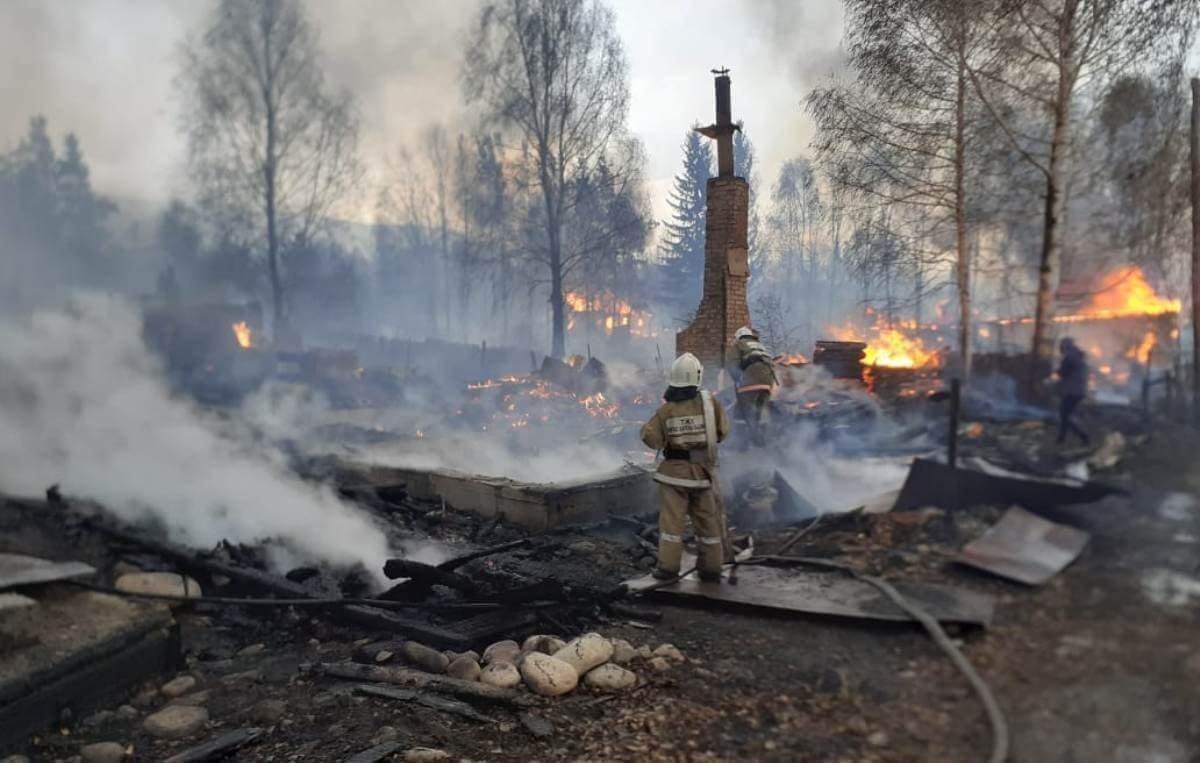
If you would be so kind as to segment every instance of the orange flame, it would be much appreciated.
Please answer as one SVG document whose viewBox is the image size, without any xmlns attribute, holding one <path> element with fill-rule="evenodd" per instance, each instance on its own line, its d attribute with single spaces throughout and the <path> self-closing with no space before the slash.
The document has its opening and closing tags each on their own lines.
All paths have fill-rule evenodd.
<svg viewBox="0 0 1200 763">
<path fill-rule="evenodd" d="M 596 328 L 611 336 L 617 327 L 628 327 L 631 334 L 635 336 L 656 336 L 657 332 L 649 328 L 651 315 L 646 311 L 635 309 L 628 301 L 618 298 L 607 290 L 601 294 L 589 298 L 581 292 L 569 291 L 564 294 L 564 303 L 572 314 L 568 319 L 568 330 L 572 330 L 578 325 L 576 315 L 589 314 L 589 319 Z"/>
<path fill-rule="evenodd" d="M 797 353 L 777 356 L 774 360 L 775 365 L 790 366 L 797 366 L 809 364 L 809 361 L 803 354 Z"/>
<path fill-rule="evenodd" d="M 1147 364 L 1158 341 L 1157 336 L 1153 331 L 1148 331 L 1138 346 L 1130 348 L 1126 355 L 1127 358 L 1133 359 L 1143 365 Z"/>
<path fill-rule="evenodd" d="M 238 344 L 241 348 L 248 349 L 254 347 L 252 331 L 245 321 L 240 321 L 232 324 L 232 329 Z"/>
<path fill-rule="evenodd" d="M 876 336 L 869 339 L 863 339 L 860 333 L 853 325 L 847 325 L 833 330 L 836 339 L 847 341 L 864 341 L 867 345 L 864 352 L 863 365 L 893 368 L 910 368 L 933 367 L 939 365 L 939 357 L 935 351 L 927 349 L 919 337 L 907 335 L 897 328 L 875 327 Z M 907 329 L 917 328 L 915 322 L 908 321 L 897 324 Z"/>
<path fill-rule="evenodd" d="M 589 311 L 589 304 L 587 298 L 582 294 L 577 292 L 569 291 L 564 295 L 564 301 L 569 309 L 573 312 L 577 313 Z"/>
<path fill-rule="evenodd" d="M 588 415 L 601 419 L 618 419 L 621 411 L 620 403 L 601 392 L 586 396 L 581 396 L 541 379 L 531 376 L 508 376 L 498 379 L 490 379 L 467 385 L 468 390 L 475 391 L 504 388 L 498 407 L 498 412 L 490 419 L 494 426 L 507 426 L 514 429 L 525 429 L 538 422 L 548 423 L 560 409 L 546 407 L 561 405 L 567 408 L 577 405 Z M 585 362 L 581 355 L 575 358 L 579 364 Z M 455 415 L 463 415 L 461 408 Z"/>
<path fill-rule="evenodd" d="M 612 402 L 602 393 L 598 392 L 590 396 L 580 398 L 579 401 L 590 415 L 603 418 L 614 418 L 618 415 L 620 408 L 619 404 Z"/>
<path fill-rule="evenodd" d="M 468 383 L 467 388 L 471 390 L 489 389 L 499 387 L 506 385 L 520 384 L 524 382 L 523 378 L 511 375 L 495 379 L 489 379 L 476 383 Z"/>
<path fill-rule="evenodd" d="M 1158 315 L 1181 312 L 1182 306 L 1181 300 L 1160 297 L 1148 283 L 1144 273 L 1139 266 L 1129 265 L 1106 274 L 1100 281 L 1095 293 L 1079 313 L 1057 317 L 1056 321 L 1068 322 L 1096 318 L 1111 318 L 1144 315 Z"/>
<path fill-rule="evenodd" d="M 926 350 L 919 338 L 908 336 L 895 329 L 883 329 L 876 338 L 868 342 L 863 361 L 865 365 L 898 368 L 913 368 L 938 365 L 936 353 Z"/>
</svg>

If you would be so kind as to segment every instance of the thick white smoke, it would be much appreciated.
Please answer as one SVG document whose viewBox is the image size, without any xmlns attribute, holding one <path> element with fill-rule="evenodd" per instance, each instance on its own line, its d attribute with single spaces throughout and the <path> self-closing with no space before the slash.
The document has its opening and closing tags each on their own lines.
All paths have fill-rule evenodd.
<svg viewBox="0 0 1200 763">
<path fill-rule="evenodd" d="M 65 493 L 93 498 L 130 522 L 158 519 L 176 542 L 204 549 L 226 539 L 236 543 L 277 539 L 297 555 L 336 564 L 362 563 L 377 574 L 388 555 L 387 538 L 366 516 L 337 499 L 329 489 L 306 484 L 285 468 L 280 454 L 258 442 L 236 436 L 233 429 L 200 412 L 188 402 L 171 396 L 158 365 L 142 343 L 140 315 L 129 302 L 113 297 L 86 294 L 75 299 L 67 310 L 42 310 L 21 321 L 6 319 L 0 323 L 0 492 L 36 496 L 57 482 Z"/>
<path fill-rule="evenodd" d="M 628 431 L 631 453 L 626 454 L 608 445 L 571 440 L 569 433 L 556 437 L 545 436 L 542 447 L 530 450 L 530 440 L 539 433 L 522 432 L 521 450 L 516 450 L 507 435 L 491 433 L 451 433 L 431 438 L 419 447 L 381 446 L 359 449 L 360 458 L 379 465 L 425 470 L 446 469 L 493 477 L 505 477 L 518 481 L 532 483 L 554 483 L 601 477 L 619 469 L 630 459 L 648 460 L 648 451 L 644 456 L 636 428 Z"/>
<path fill-rule="evenodd" d="M 776 438 L 769 449 L 728 453 L 723 468 L 726 484 L 734 484 L 741 475 L 765 476 L 776 470 L 805 498 L 823 513 L 851 510 L 870 499 L 901 487 L 909 469 L 911 456 L 879 457 L 840 454 L 834 443 L 823 438 L 816 422 L 800 422 L 784 428 L 786 433 Z M 872 447 L 898 442 L 908 446 L 914 445 L 911 437 L 899 437 L 899 424 L 883 412 L 875 398 L 859 387 L 842 383 L 820 366 L 809 365 L 785 370 L 787 385 L 778 392 L 777 403 L 786 407 L 812 401 L 827 406 L 838 406 L 844 422 L 854 427 L 853 439 L 868 453 Z M 856 420 L 856 410 L 874 412 L 873 423 Z"/>
</svg>

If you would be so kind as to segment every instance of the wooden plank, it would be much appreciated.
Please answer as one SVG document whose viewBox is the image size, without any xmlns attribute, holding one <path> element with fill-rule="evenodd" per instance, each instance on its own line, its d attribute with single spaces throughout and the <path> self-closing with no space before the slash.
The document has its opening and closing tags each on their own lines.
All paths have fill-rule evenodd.
<svg viewBox="0 0 1200 763">
<path fill-rule="evenodd" d="M 428 708 L 460 716 L 476 721 L 487 723 L 494 723 L 492 719 L 477 712 L 470 705 L 459 701 L 431 695 L 413 690 L 403 689 L 387 686 L 360 685 L 355 688 L 355 692 L 364 695 L 415 703 Z"/>
<path fill-rule="evenodd" d="M 346 763 L 378 763 L 396 752 L 401 748 L 401 744 L 397 742 L 388 742 L 367 749 L 351 757 L 346 759 Z"/>
<path fill-rule="evenodd" d="M 199 570 L 223 575 L 242 584 L 286 598 L 316 598 L 313 592 L 304 586 L 268 572 L 207 558 L 199 554 L 168 542 L 153 540 L 128 531 L 119 530 L 103 523 L 95 523 L 96 528 L 113 538 L 148 549 L 186 570 L 192 571 Z M 333 605 L 323 610 L 329 618 L 370 628 L 399 633 L 446 648 L 461 649 L 469 648 L 471 644 L 460 632 L 366 605 Z"/>
<path fill-rule="evenodd" d="M 164 763 L 199 763 L 218 759 L 258 739 L 264 731 L 258 727 L 248 727 L 223 733 L 209 741 L 176 754 L 166 759 Z"/>
<path fill-rule="evenodd" d="M 437 565 L 437 569 L 448 571 L 453 570 L 473 560 L 527 546 L 531 543 L 527 537 L 458 556 Z"/>
<path fill-rule="evenodd" d="M 532 626 L 539 622 L 535 612 L 516 609 L 505 609 L 488 612 L 455 622 L 454 626 L 463 641 L 472 646 L 488 644 L 502 637 L 507 637 L 513 633 Z"/>
<path fill-rule="evenodd" d="M 513 706 L 527 706 L 533 704 L 532 698 L 513 691 L 475 682 L 466 681 L 409 669 L 350 663 L 323 663 L 315 666 L 317 671 L 331 677 L 404 686 L 450 694 L 463 698 Z"/>
</svg>

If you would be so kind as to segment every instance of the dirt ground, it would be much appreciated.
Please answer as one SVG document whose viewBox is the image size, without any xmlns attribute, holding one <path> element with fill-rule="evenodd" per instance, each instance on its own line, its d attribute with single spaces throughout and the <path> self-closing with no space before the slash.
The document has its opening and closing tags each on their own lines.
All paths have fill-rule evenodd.
<svg viewBox="0 0 1200 763">
<path fill-rule="evenodd" d="M 207 732 L 184 741 L 157 741 L 141 730 L 141 718 L 168 702 L 150 685 L 129 700 L 137 713 L 100 714 L 29 741 L 25 754 L 36 760 L 69 760 L 89 741 L 116 741 L 132 747 L 134 760 L 159 760 L 227 729 L 264 725 L 263 737 L 234 756 L 245 761 L 342 760 L 385 740 L 444 750 L 461 760 L 629 760 L 952 761 L 985 760 L 991 744 L 982 706 L 944 654 L 915 626 L 642 601 L 662 615 L 656 623 L 609 617 L 592 628 L 639 645 L 675 644 L 688 660 L 662 673 L 635 661 L 642 684 L 624 693 L 604 696 L 581 689 L 563 699 L 544 700 L 530 713 L 552 723 L 553 732 L 538 738 L 512 711 L 483 707 L 492 723 L 464 719 L 413 705 L 352 694 L 353 684 L 312 675 L 304 665 L 350 659 L 373 635 L 291 610 L 264 615 L 240 610 L 178 612 L 186 663 L 180 671 L 196 678 L 211 718 Z M 952 562 L 957 550 L 999 517 L 1003 506 L 982 506 L 950 514 L 935 510 L 830 522 L 809 532 L 791 553 L 839 559 L 892 580 L 939 582 L 994 595 L 997 610 L 990 628 L 955 630 L 965 653 L 994 691 L 1009 723 L 1013 761 L 1195 763 L 1200 755 L 1200 508 L 1182 492 L 1195 494 L 1200 441 L 1184 430 L 1162 430 L 1140 445 L 1107 477 L 1131 491 L 1095 504 L 1056 510 L 1055 517 L 1093 533 L 1081 557 L 1063 573 L 1037 589 L 974 572 Z M 552 561 L 564 579 L 588 578 L 597 585 L 618 582 L 646 568 L 631 542 L 579 534 L 559 538 L 567 550 Z M 268 698 L 284 702 L 282 718 L 266 724 L 255 720 L 256 706 Z M 75 555 L 112 563 L 92 538 L 71 539 Z M 756 535 L 757 547 L 768 552 L 792 531 L 783 529 Z"/>
</svg>

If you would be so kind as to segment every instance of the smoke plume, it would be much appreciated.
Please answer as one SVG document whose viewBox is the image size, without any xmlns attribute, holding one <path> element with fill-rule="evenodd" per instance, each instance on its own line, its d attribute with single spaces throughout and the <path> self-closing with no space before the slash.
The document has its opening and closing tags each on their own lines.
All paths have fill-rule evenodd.
<svg viewBox="0 0 1200 763">
<path fill-rule="evenodd" d="M 134 307 L 120 298 L 83 294 L 64 310 L 39 310 L 26 319 L 0 321 L 0 491 L 21 495 L 37 495 L 56 482 L 66 494 L 93 498 L 127 522 L 159 521 L 174 542 L 205 549 L 224 539 L 234 542 L 278 541 L 293 555 L 338 564 L 363 563 L 369 570 L 379 571 L 389 552 L 385 535 L 364 516 L 337 499 L 328 488 L 306 484 L 288 471 L 279 452 L 234 434 L 238 429 L 198 411 L 188 402 L 171 396 L 157 364 L 142 343 L 140 318 Z"/>
</svg>

